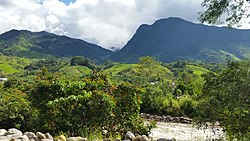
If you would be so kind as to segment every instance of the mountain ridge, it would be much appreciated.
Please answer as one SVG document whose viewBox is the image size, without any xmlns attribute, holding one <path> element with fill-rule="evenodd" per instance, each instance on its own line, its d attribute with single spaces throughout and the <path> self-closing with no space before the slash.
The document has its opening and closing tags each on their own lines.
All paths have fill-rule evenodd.
<svg viewBox="0 0 250 141">
<path fill-rule="evenodd" d="M 58 35 L 44 31 L 38 32 L 33 32 L 26 30 L 17 30 L 13 29 L 4 33 L 0 35 L 0 52 L 7 55 L 14 55 L 22 57 L 26 57 L 35 58 L 35 54 L 36 55 L 44 57 L 51 56 L 62 57 L 83 56 L 87 58 L 94 59 L 99 61 L 103 60 L 111 55 L 112 51 L 103 48 L 97 45 L 78 39 L 71 38 L 64 35 Z"/>
<path fill-rule="evenodd" d="M 236 54 L 235 56 L 235 51 L 232 51 L 233 46 L 237 46 L 243 44 L 243 50 L 247 45 L 247 55 L 250 54 L 249 46 L 250 48 L 250 43 L 248 40 L 250 37 L 250 30 L 242 30 L 224 27 L 209 26 L 202 24 L 198 24 L 186 21 L 180 18 L 168 18 L 158 20 L 151 25 L 146 25 L 144 24 L 139 27 L 134 35 L 127 43 L 124 47 L 115 54 L 112 57 L 114 61 L 120 61 L 130 63 L 136 62 L 142 56 L 152 56 L 163 62 L 171 62 L 181 60 L 185 60 L 190 59 L 208 61 L 209 59 L 205 60 L 201 57 L 198 57 L 207 49 L 212 52 L 216 52 L 219 62 L 227 60 L 223 53 L 218 52 L 221 50 L 230 54 L 233 53 L 236 58 L 246 58 L 240 55 L 246 55 L 244 54 Z M 212 62 L 216 61 L 216 59 L 212 59 Z M 167 56 L 165 58 L 162 56 Z"/>
<path fill-rule="evenodd" d="M 233 60 L 238 60 L 250 57 L 250 30 L 237 29 L 225 27 L 208 26 L 203 24 L 190 22 L 177 17 L 169 17 L 171 18 L 162 19 L 155 21 L 152 25 L 143 24 L 138 28 L 133 36 L 124 47 L 117 51 L 111 51 L 94 44 L 85 41 L 80 39 L 71 38 L 64 35 L 58 35 L 44 31 L 38 32 L 33 32 L 26 30 L 16 30 L 14 29 L 6 32 L 0 35 L 0 53 L 7 55 L 12 55 L 21 57 L 36 58 L 41 58 L 54 56 L 57 57 L 66 57 L 81 56 L 95 60 L 98 62 L 102 62 L 106 60 L 110 60 L 118 62 L 130 63 L 134 63 L 138 62 L 139 58 L 145 56 L 152 56 L 162 62 L 173 62 L 181 60 L 188 60 L 201 61 L 213 63 L 222 62 L 226 62 L 228 59 Z"/>
</svg>

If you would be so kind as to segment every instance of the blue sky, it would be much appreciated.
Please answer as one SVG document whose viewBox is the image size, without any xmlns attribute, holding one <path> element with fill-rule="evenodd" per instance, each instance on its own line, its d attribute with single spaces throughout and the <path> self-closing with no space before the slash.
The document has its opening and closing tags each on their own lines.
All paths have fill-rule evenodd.
<svg viewBox="0 0 250 141">
<path fill-rule="evenodd" d="M 61 1 L 65 3 L 65 4 L 69 4 L 71 1 L 72 3 L 76 1 L 74 0 L 59 0 Z"/>
</svg>

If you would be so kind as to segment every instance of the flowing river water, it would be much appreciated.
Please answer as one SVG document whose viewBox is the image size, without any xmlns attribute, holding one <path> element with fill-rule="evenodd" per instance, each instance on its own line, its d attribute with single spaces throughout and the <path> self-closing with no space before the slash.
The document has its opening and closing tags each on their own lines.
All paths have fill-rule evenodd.
<svg viewBox="0 0 250 141">
<path fill-rule="evenodd" d="M 215 140 L 221 138 L 222 140 L 226 140 L 222 137 L 224 137 L 224 132 L 223 134 L 222 128 L 209 126 L 210 127 L 204 128 L 196 128 L 198 127 L 192 124 L 173 123 L 159 122 L 157 122 L 157 127 L 152 130 L 150 136 L 154 139 L 152 140 L 156 140 L 160 138 L 165 138 L 170 139 L 174 138 L 177 141 L 206 141 Z"/>
</svg>

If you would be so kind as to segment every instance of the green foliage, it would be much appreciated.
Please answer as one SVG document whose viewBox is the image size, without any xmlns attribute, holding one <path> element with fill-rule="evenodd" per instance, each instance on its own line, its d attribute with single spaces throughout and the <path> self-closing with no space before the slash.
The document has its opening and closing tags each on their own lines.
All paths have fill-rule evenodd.
<svg viewBox="0 0 250 141">
<path fill-rule="evenodd" d="M 39 112 L 36 128 L 42 131 L 50 131 L 52 134 L 60 131 L 68 134 L 69 135 L 79 135 L 85 132 L 84 136 L 90 136 L 92 132 L 98 131 L 100 129 L 105 129 L 113 133 L 119 132 L 123 133 L 129 130 L 133 131 L 136 133 L 140 133 L 149 134 L 149 127 L 144 127 L 143 120 L 139 117 L 140 109 L 140 101 L 139 96 L 140 90 L 134 86 L 126 83 L 117 85 L 113 85 L 109 83 L 109 79 L 106 75 L 95 72 L 91 75 L 81 80 L 77 81 L 66 80 L 62 77 L 55 76 L 48 72 L 43 71 L 41 75 L 38 77 L 37 82 L 33 84 L 32 88 L 29 94 L 30 96 L 32 106 L 38 110 Z"/>
<path fill-rule="evenodd" d="M 29 64 L 32 61 L 30 60 L 25 58 L 13 57 L 6 56 L 2 55 L 0 55 L 0 71 L 2 70 L 6 74 L 12 74 L 18 72 L 23 71 L 25 66 Z"/>
<path fill-rule="evenodd" d="M 75 66 L 65 65 L 67 66 L 62 66 L 64 67 L 60 68 L 59 72 L 63 73 L 65 75 L 78 76 L 79 78 L 79 76 L 91 74 L 92 70 L 85 66 Z"/>
<path fill-rule="evenodd" d="M 94 64 L 92 63 L 90 59 L 79 56 L 75 56 L 77 57 L 73 57 L 70 62 L 70 65 L 73 66 L 82 65 L 80 66 L 85 66 L 91 69 L 92 70 L 94 70 L 96 68 Z"/>
<path fill-rule="evenodd" d="M 9 88 L 11 89 L 0 89 L 0 127 L 8 128 L 12 128 L 15 127 L 20 129 L 21 128 L 27 130 L 28 130 L 30 125 L 31 125 L 30 120 L 31 122 L 34 113 L 31 107 L 30 102 L 27 98 L 28 98 L 26 94 L 19 90 L 14 88 Z"/>
<path fill-rule="evenodd" d="M 207 120 L 215 122 L 215 121 L 219 121 L 221 125 L 226 131 L 230 139 L 235 138 L 241 140 L 249 138 L 250 120 L 249 122 L 250 112 L 249 108 L 250 104 L 249 97 L 250 90 L 249 92 L 250 77 L 249 79 L 250 73 L 249 69 L 250 67 L 250 61 L 246 61 L 242 62 L 231 62 L 228 64 L 228 68 L 224 69 L 221 73 L 217 74 L 212 73 L 208 73 L 205 77 L 206 82 L 204 86 L 203 93 L 200 98 L 199 106 L 200 110 L 202 116 L 199 119 L 199 121 L 207 121 Z"/>
<path fill-rule="evenodd" d="M 227 15 L 226 20 L 226 21 L 230 27 L 231 26 L 238 23 L 243 17 L 247 17 L 248 13 L 247 7 L 245 5 L 246 0 L 204 0 L 202 4 L 202 6 L 207 8 L 205 12 L 201 12 L 200 15 L 199 19 L 201 22 L 216 23 L 220 22 L 220 17 L 221 17 L 225 14 Z"/>
<path fill-rule="evenodd" d="M 25 67 L 25 69 L 30 71 L 35 70 L 41 70 L 42 68 L 46 68 L 50 71 L 53 72 L 57 71 L 64 66 L 67 65 L 67 61 L 63 58 L 47 58 L 45 59 L 40 60 L 36 61 L 35 61 Z"/>
</svg>

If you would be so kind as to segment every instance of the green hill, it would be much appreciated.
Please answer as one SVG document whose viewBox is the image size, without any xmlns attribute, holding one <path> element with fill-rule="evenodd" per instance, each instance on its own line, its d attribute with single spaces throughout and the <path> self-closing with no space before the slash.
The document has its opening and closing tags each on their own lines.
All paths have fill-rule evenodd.
<svg viewBox="0 0 250 141">
<path fill-rule="evenodd" d="M 114 61 L 127 63 L 134 63 L 138 61 L 140 57 L 147 56 L 151 56 L 162 62 L 174 62 L 182 60 L 196 60 L 212 63 L 227 62 L 227 58 L 228 59 L 236 61 L 240 59 L 248 58 L 250 55 L 250 30 L 243 30 L 224 27 L 218 27 L 192 23 L 179 18 L 169 18 L 158 20 L 151 25 L 146 25 L 144 24 L 139 27 L 134 35 L 123 48 L 112 55 L 112 58 Z"/>
<path fill-rule="evenodd" d="M 2 72 L 3 70 L 5 74 L 11 74 L 25 70 L 24 69 L 24 67 L 32 62 L 32 60 L 25 58 L 16 57 L 12 57 L 1 55 L 0 56 L 0 69 Z"/>
<path fill-rule="evenodd" d="M 63 67 L 57 72 L 62 72 L 64 74 L 70 75 L 69 74 L 74 76 L 78 76 L 90 74 L 92 71 L 92 70 L 85 66 L 73 66 L 67 65 Z"/>
<path fill-rule="evenodd" d="M 59 57 L 64 57 L 83 56 L 91 59 L 95 61 L 100 61 L 104 60 L 111 55 L 112 52 L 101 47 L 93 44 L 88 43 L 82 40 L 76 39 L 71 38 L 66 36 L 61 36 L 46 32 L 45 31 L 41 32 L 32 32 L 24 30 L 12 30 L 7 32 L 0 35 L 0 53 L 7 55 L 32 58 L 42 58 L 54 56 Z"/>
</svg>

